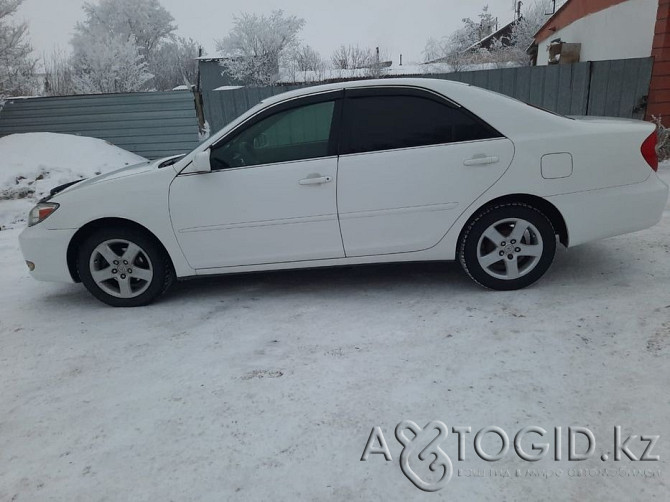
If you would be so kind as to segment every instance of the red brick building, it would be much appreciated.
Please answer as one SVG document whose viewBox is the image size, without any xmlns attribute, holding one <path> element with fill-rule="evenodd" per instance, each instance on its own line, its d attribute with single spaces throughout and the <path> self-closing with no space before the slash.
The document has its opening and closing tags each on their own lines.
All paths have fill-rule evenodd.
<svg viewBox="0 0 670 502">
<path fill-rule="evenodd" d="M 653 42 L 652 55 L 655 58 L 654 63 L 647 110 L 647 117 L 649 118 L 653 115 L 659 117 L 663 117 L 663 121 L 666 126 L 670 125 L 670 0 L 659 0 L 656 23 Z"/>
<path fill-rule="evenodd" d="M 660 115 L 666 125 L 670 125 L 670 0 L 567 0 L 534 36 L 537 49 L 536 64 L 540 65 L 564 62 L 622 59 L 654 56 L 654 62 L 648 99 L 647 118 Z M 561 57 L 556 57 L 556 47 L 551 48 L 551 41 L 558 41 L 571 47 L 570 59 L 561 61 Z M 576 59 L 573 55 L 576 47 Z"/>
</svg>

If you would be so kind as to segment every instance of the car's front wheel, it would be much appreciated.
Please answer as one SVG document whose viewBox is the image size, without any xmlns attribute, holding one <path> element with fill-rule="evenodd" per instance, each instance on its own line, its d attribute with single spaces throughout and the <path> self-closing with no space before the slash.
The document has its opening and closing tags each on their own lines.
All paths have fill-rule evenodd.
<svg viewBox="0 0 670 502">
<path fill-rule="evenodd" d="M 171 263 L 167 255 L 154 240 L 143 232 L 133 228 L 115 227 L 97 230 L 86 239 L 80 247 L 77 259 L 78 270 L 81 281 L 91 294 L 103 302 L 116 307 L 132 307 L 146 305 L 166 291 L 173 281 L 174 275 Z"/>
<path fill-rule="evenodd" d="M 555 231 L 549 219 L 540 211 L 528 205 L 520 203 L 508 203 L 484 209 L 474 216 L 467 225 L 459 246 L 459 259 L 464 269 L 473 280 L 485 287 L 497 290 L 513 290 L 523 288 L 537 281 L 549 268 L 555 255 L 556 243 Z"/>
</svg>

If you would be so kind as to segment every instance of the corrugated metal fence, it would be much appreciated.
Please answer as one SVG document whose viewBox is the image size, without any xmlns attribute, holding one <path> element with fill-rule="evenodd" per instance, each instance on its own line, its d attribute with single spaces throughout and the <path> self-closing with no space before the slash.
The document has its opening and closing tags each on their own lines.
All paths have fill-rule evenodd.
<svg viewBox="0 0 670 502">
<path fill-rule="evenodd" d="M 217 131 L 236 118 L 261 101 L 271 96 L 302 87 L 297 85 L 292 86 L 248 87 L 238 89 L 221 91 L 202 91 L 205 118 L 210 125 L 212 132 Z"/>
<path fill-rule="evenodd" d="M 192 93 L 185 91 L 161 92 L 38 98 L 8 100 L 0 113 L 0 136 L 16 133 L 37 132 L 53 132 L 95 137 L 106 140 L 120 147 L 148 158 L 156 158 L 186 152 L 198 145 L 198 125 Z"/>
<path fill-rule="evenodd" d="M 501 93 L 561 114 L 572 115 L 599 115 L 643 119 L 645 113 L 653 63 L 653 57 L 623 60 L 588 62 L 566 65 L 557 65 L 537 67 L 524 67 L 414 76 L 446 79 L 464 82 Z M 214 131 L 218 130 L 263 99 L 300 86 L 279 86 L 262 88 L 246 88 L 222 91 L 207 91 L 203 93 L 205 116 Z"/>
<path fill-rule="evenodd" d="M 25 132 L 57 132 L 90 136 L 107 140 L 120 147 L 149 158 L 155 158 L 189 151 L 198 144 L 198 123 L 192 93 L 184 91 L 21 99 L 8 101 L 0 113 L 0 136 Z M 556 112 L 569 115 L 601 115 L 642 119 L 644 116 L 653 63 L 653 58 L 642 58 L 535 67 L 525 67 L 421 76 L 461 81 L 496 91 Z M 300 86 L 267 87 L 203 92 L 204 113 L 212 131 L 216 131 L 265 98 Z"/>
<path fill-rule="evenodd" d="M 588 62 L 565 65 L 557 65 L 468 72 L 440 75 L 440 78 L 460 81 L 505 94 L 537 106 L 565 115 L 590 115 L 632 118 L 644 118 L 653 65 L 653 57 L 619 60 Z"/>
</svg>

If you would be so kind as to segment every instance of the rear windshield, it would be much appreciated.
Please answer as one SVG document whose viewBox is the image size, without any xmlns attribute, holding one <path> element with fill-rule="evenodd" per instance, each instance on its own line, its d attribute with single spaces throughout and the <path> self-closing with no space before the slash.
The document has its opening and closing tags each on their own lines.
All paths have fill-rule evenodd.
<svg viewBox="0 0 670 502">
<path fill-rule="evenodd" d="M 541 106 L 526 102 L 498 92 L 483 88 L 478 88 L 485 92 L 491 93 L 506 99 L 521 103 L 532 108 L 557 116 L 568 119 L 573 120 L 575 119 L 573 118 L 545 108 Z"/>
</svg>

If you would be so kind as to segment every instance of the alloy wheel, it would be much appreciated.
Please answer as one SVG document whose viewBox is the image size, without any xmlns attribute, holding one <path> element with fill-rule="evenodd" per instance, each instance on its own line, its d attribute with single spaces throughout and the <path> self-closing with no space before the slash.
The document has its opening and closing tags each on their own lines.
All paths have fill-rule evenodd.
<svg viewBox="0 0 670 502">
<path fill-rule="evenodd" d="M 134 298 L 145 292 L 151 284 L 154 274 L 153 266 L 147 253 L 138 245 L 128 240 L 120 239 L 112 239 L 103 242 L 96 246 L 90 256 L 89 269 L 92 277 L 97 286 L 106 293 L 114 297 L 126 299 Z"/>
<path fill-rule="evenodd" d="M 477 260 L 482 269 L 489 275 L 498 279 L 507 280 L 517 279 L 529 273 L 536 267 L 544 251 L 544 244 L 540 233 L 536 227 L 528 221 L 520 218 L 509 218 L 492 223 L 482 234 L 477 245 Z"/>
</svg>

